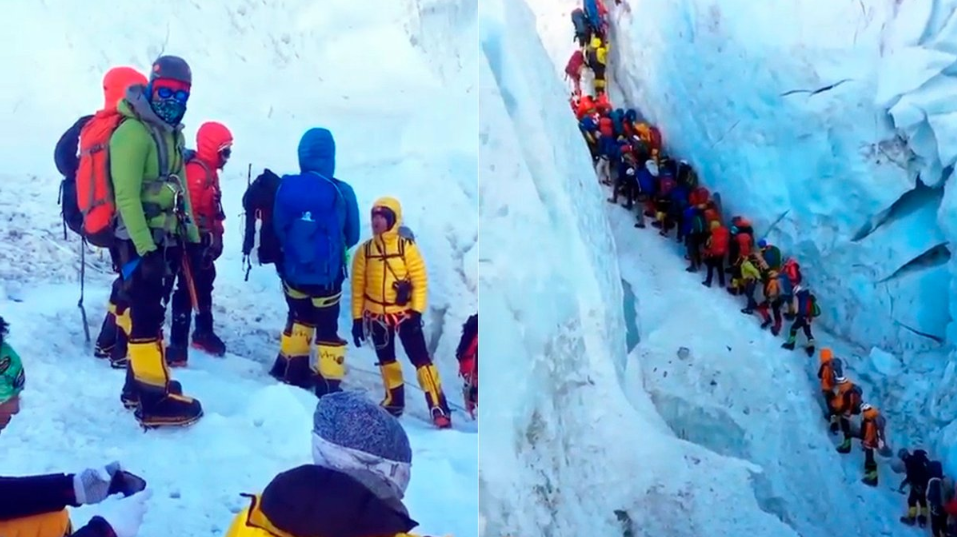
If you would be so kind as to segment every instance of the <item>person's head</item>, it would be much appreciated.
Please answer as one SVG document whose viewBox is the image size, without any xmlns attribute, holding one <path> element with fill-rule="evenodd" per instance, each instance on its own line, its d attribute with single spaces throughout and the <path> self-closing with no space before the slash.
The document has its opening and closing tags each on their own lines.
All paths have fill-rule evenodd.
<svg viewBox="0 0 957 537">
<path fill-rule="evenodd" d="M 192 80 L 191 69 L 184 59 L 176 56 L 160 56 L 152 65 L 146 93 L 151 108 L 156 115 L 167 124 L 175 126 L 179 124 L 185 114 L 191 89 Z"/>
<path fill-rule="evenodd" d="M 833 358 L 833 353 L 832 349 L 826 347 L 821 349 L 820 354 L 820 362 L 823 363 L 830 362 Z"/>
<path fill-rule="evenodd" d="M 216 168 L 223 168 L 231 155 L 231 150 L 233 143 L 233 136 L 227 127 L 221 123 L 213 121 L 209 121 L 202 124 L 197 131 L 196 139 L 197 155 L 203 162 L 213 165 Z"/>
<path fill-rule="evenodd" d="M 402 498 L 409 484 L 412 460 L 412 452 L 406 432 L 396 418 L 358 392 L 337 392 L 320 397 L 314 414 L 312 455 L 316 465 L 345 473 L 360 482 L 381 498 Z"/>
<path fill-rule="evenodd" d="M 401 206 L 396 198 L 384 197 L 377 200 L 374 204 L 371 213 L 371 223 L 374 235 L 378 235 L 397 230 L 401 223 L 402 215 L 401 210 Z"/>
<path fill-rule="evenodd" d="M 4 341 L 8 330 L 8 324 L 0 317 L 0 432 L 8 425 L 14 415 L 19 414 L 20 406 L 19 396 L 23 389 L 25 381 L 24 371 L 19 357 L 8 348 Z"/>
<path fill-rule="evenodd" d="M 102 82 L 102 86 L 104 97 L 104 102 L 103 109 L 108 110 L 114 109 L 125 96 L 126 92 L 129 87 L 138 85 L 145 86 L 148 82 L 146 76 L 135 69 L 131 67 L 122 66 L 112 68 L 105 73 Z"/>
<path fill-rule="evenodd" d="M 336 162 L 336 145 L 332 133 L 327 129 L 318 127 L 307 130 L 300 139 L 297 152 L 301 172 L 315 172 L 329 179 L 334 178 Z"/>
</svg>

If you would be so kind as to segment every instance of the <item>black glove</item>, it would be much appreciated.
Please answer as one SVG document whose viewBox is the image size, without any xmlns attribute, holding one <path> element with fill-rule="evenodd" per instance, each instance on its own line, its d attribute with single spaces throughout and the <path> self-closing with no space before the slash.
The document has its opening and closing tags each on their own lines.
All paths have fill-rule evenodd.
<svg viewBox="0 0 957 537">
<path fill-rule="evenodd" d="M 211 234 L 211 243 L 209 249 L 209 254 L 212 261 L 218 260 L 221 256 L 223 252 L 223 244 L 222 235 L 216 234 Z"/>
<path fill-rule="evenodd" d="M 361 347 L 366 338 L 363 321 L 362 319 L 354 319 L 353 321 L 352 334 L 355 346 L 357 347 Z"/>
<path fill-rule="evenodd" d="M 167 266 L 165 256 L 163 250 L 154 250 L 141 257 L 139 265 L 140 275 L 145 281 L 156 284 L 161 284 L 167 275 Z"/>
<path fill-rule="evenodd" d="M 223 249 L 222 240 L 221 236 L 211 232 L 205 232 L 201 234 L 201 242 L 203 253 L 203 260 L 204 264 L 210 264 L 221 256 Z"/>
</svg>

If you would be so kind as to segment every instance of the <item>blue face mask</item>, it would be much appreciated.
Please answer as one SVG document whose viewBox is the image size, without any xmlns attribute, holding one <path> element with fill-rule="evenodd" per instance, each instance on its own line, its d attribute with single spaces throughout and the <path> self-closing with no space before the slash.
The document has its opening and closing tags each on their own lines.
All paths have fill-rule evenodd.
<svg viewBox="0 0 957 537">
<path fill-rule="evenodd" d="M 184 116 L 186 111 L 186 103 L 173 98 L 164 99 L 156 98 L 150 101 L 150 107 L 159 118 L 170 125 L 178 125 Z"/>
</svg>

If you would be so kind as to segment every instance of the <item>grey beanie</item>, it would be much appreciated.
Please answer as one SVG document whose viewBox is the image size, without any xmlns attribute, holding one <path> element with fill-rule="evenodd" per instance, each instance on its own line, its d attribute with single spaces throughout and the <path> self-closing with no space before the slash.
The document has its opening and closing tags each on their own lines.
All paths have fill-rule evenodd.
<svg viewBox="0 0 957 537">
<path fill-rule="evenodd" d="M 412 463 L 412 453 L 408 437 L 398 420 L 377 404 L 367 399 L 362 393 L 344 391 L 325 395 L 319 399 L 314 415 L 314 433 L 327 442 L 394 461 L 405 463 Z"/>
<path fill-rule="evenodd" d="M 151 68 L 149 81 L 152 82 L 157 79 L 171 79 L 180 81 L 192 85 L 192 77 L 191 70 L 187 62 L 178 56 L 167 55 L 161 56 L 155 60 Z"/>
</svg>

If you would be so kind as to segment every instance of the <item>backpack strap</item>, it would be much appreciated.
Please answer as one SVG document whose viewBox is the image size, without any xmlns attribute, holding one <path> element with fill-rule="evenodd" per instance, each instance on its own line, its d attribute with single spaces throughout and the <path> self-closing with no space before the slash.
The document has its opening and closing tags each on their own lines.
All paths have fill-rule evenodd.
<svg viewBox="0 0 957 537">
<path fill-rule="evenodd" d="M 157 148 L 158 168 L 159 175 L 161 178 L 169 176 L 172 172 L 172 169 L 170 160 L 169 149 L 163 137 L 163 133 L 160 128 L 153 125 L 146 121 L 141 122 L 146 128 L 153 140 Z"/>
</svg>

